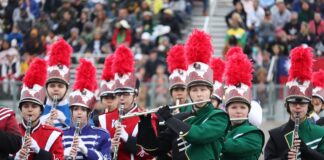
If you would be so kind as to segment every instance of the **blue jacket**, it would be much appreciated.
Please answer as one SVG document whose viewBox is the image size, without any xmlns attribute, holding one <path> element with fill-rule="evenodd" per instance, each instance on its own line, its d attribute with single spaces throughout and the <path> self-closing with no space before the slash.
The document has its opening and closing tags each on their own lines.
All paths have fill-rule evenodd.
<svg viewBox="0 0 324 160">
<path fill-rule="evenodd" d="M 71 118 L 71 113 L 69 103 L 67 99 L 65 99 L 60 102 L 59 103 L 56 108 L 58 112 L 58 119 L 64 120 L 63 121 L 63 123 L 57 120 L 54 121 L 55 127 L 61 129 L 67 127 L 71 125 L 71 121 L 70 116 Z M 51 109 L 52 109 L 53 102 L 47 100 L 45 105 L 44 110 L 40 119 L 42 121 L 40 122 L 45 122 L 48 117 L 49 119 Z"/>
<path fill-rule="evenodd" d="M 88 149 L 88 155 L 84 155 L 79 151 L 78 151 L 76 159 L 99 160 L 97 159 L 106 160 L 110 160 L 111 158 L 110 150 L 111 146 L 111 142 L 110 135 L 106 130 L 92 126 L 89 125 L 89 124 L 81 128 L 79 138 L 83 141 L 85 145 Z M 75 126 L 71 127 L 73 126 L 62 129 L 64 133 L 62 142 L 63 140 L 64 149 L 71 147 L 75 130 Z"/>
</svg>

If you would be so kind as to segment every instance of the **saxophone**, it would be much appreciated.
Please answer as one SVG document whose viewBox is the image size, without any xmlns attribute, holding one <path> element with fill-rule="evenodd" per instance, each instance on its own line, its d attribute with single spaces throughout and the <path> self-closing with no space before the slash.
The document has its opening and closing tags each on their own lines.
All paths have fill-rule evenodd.
<svg viewBox="0 0 324 160">
<path fill-rule="evenodd" d="M 295 158 L 297 160 L 298 156 L 299 155 L 297 155 L 299 151 L 297 147 L 295 146 L 294 141 L 298 136 L 299 127 L 300 119 L 300 114 L 301 113 L 297 112 L 295 118 L 295 123 L 293 133 L 292 143 L 292 147 L 290 148 L 294 148 L 296 149 L 296 153 Z"/>
<path fill-rule="evenodd" d="M 118 121 L 118 125 L 120 125 L 122 121 L 122 120 L 121 116 L 122 117 L 124 113 L 123 114 L 124 110 L 124 104 L 121 104 L 119 108 L 118 107 L 119 116 Z M 113 160 L 117 160 L 119 145 L 115 145 L 117 146 L 114 146 L 113 150 L 114 154 L 113 156 Z M 117 140 L 118 142 L 120 141 L 120 137 L 119 136 Z"/>
<path fill-rule="evenodd" d="M 32 116 L 29 116 L 26 127 L 26 130 L 24 138 L 24 143 L 26 143 L 26 141 L 31 135 L 30 136 L 31 132 L 32 118 Z M 23 160 L 27 160 L 29 156 L 30 148 L 28 147 L 29 148 L 25 148 L 27 149 L 27 153 L 26 157 L 23 158 Z"/>
<path fill-rule="evenodd" d="M 74 144 L 74 143 L 78 138 L 80 133 L 81 125 L 81 120 L 82 119 L 78 118 L 75 125 L 75 129 L 72 142 L 71 146 L 72 145 Z M 77 154 L 74 156 L 69 156 L 64 159 L 68 160 L 75 160 L 77 155 Z M 72 146 L 72 147 L 74 150 L 77 146 Z"/>
</svg>

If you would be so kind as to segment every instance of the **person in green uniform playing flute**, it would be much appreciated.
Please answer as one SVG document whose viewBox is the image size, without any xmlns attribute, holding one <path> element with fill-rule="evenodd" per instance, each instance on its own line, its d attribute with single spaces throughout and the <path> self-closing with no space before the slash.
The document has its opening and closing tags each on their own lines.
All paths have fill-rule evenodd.
<svg viewBox="0 0 324 160">
<path fill-rule="evenodd" d="M 251 109 L 251 102 L 252 94 L 251 96 L 252 76 L 253 67 L 246 54 L 241 51 L 236 53 L 227 59 L 226 70 L 225 74 L 226 78 L 226 84 L 227 88 L 225 92 L 225 108 L 229 115 L 231 120 L 231 126 L 225 138 L 221 158 L 223 160 L 258 160 L 263 148 L 264 142 L 264 135 L 262 131 L 256 127 L 250 124 L 248 120 L 248 115 Z"/>
<path fill-rule="evenodd" d="M 150 116 L 140 116 L 141 120 L 139 127 L 138 136 L 144 136 L 137 141 L 138 145 L 142 146 L 144 150 L 153 155 L 159 155 L 172 150 L 172 159 L 177 160 L 184 160 L 188 159 L 195 160 L 218 160 L 227 131 L 230 123 L 228 115 L 222 110 L 214 108 L 211 102 L 197 104 L 192 106 L 192 110 L 189 112 L 184 112 L 173 116 L 168 105 L 159 109 L 157 113 L 158 117 L 164 119 L 167 127 L 163 132 L 156 136 L 149 120 Z M 197 102 L 209 100 L 212 94 L 213 88 L 213 73 L 209 65 L 210 59 L 213 52 L 210 36 L 204 32 L 196 29 L 190 36 L 185 46 L 189 67 L 188 65 L 186 84 L 187 82 L 187 92 L 192 102 Z"/>
<path fill-rule="evenodd" d="M 311 101 L 312 92 L 313 88 L 311 82 L 313 56 L 311 47 L 301 46 L 293 49 L 290 54 L 291 64 L 289 71 L 289 75 L 288 82 L 286 83 L 288 95 L 285 99 L 285 106 L 290 116 L 289 121 L 281 126 L 273 129 L 269 131 L 270 137 L 265 148 L 265 160 L 301 160 L 324 160 L 324 128 L 310 122 L 307 118 L 308 114 L 312 112 L 313 108 Z"/>
</svg>

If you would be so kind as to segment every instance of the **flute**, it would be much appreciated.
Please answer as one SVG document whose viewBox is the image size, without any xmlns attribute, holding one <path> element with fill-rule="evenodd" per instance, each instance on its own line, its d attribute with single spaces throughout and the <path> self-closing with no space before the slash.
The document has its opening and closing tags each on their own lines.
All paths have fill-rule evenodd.
<svg viewBox="0 0 324 160">
<path fill-rule="evenodd" d="M 129 114 L 128 114 L 121 116 L 122 119 L 129 118 L 133 117 L 138 116 L 154 113 L 156 113 L 159 109 L 163 107 L 164 106 L 160 106 L 160 107 L 152 109 L 148 111 L 144 112 L 136 112 Z M 182 104 L 173 106 L 168 107 L 171 109 L 171 110 L 179 108 L 188 106 L 197 104 L 210 102 L 210 100 L 205 100 L 203 101 L 195 102 Z"/>
</svg>

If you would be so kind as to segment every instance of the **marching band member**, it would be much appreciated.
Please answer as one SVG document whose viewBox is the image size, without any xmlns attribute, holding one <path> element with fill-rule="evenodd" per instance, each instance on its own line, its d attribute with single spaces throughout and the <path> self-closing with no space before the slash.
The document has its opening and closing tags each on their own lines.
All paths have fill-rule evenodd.
<svg viewBox="0 0 324 160">
<path fill-rule="evenodd" d="M 227 59 L 226 70 L 225 74 L 226 76 L 226 82 L 227 88 L 225 92 L 225 108 L 231 119 L 231 126 L 225 138 L 224 144 L 223 146 L 221 159 L 226 160 L 258 160 L 263 148 L 264 142 L 264 135 L 262 131 L 256 127 L 250 124 L 248 120 L 248 115 L 251 109 L 251 103 L 252 95 L 251 91 L 252 81 L 253 75 L 252 77 L 253 68 L 252 64 L 244 52 L 236 54 Z"/>
<path fill-rule="evenodd" d="M 11 109 L 4 107 L 0 107 L 0 142 L 7 145 L 0 145 L 0 160 L 8 158 L 9 154 L 13 154 L 17 152 L 20 148 L 22 141 L 21 135 L 17 121 L 15 116 L 15 112 Z"/>
<path fill-rule="evenodd" d="M 48 65 L 49 63 L 48 72 L 48 78 L 46 84 L 47 97 L 44 111 L 41 117 L 41 122 L 54 126 L 61 129 L 70 125 L 71 121 L 70 119 L 71 115 L 69 107 L 69 103 L 66 94 L 68 92 L 70 76 L 69 70 L 71 58 L 72 48 L 64 39 L 60 39 L 52 45 L 49 56 Z"/>
<path fill-rule="evenodd" d="M 145 152 L 142 148 L 136 145 L 138 130 L 139 117 L 134 117 L 121 120 L 119 119 L 119 115 L 124 114 L 128 114 L 140 111 L 135 101 L 138 95 L 139 83 L 135 76 L 134 69 L 134 63 L 133 54 L 130 49 L 122 45 L 116 49 L 114 59 L 112 67 L 115 74 L 115 92 L 119 109 L 117 114 L 107 114 L 99 116 L 100 127 L 107 129 L 114 138 L 112 138 L 112 146 L 114 154 L 119 160 L 129 160 L 134 159 L 139 160 L 152 159 L 152 157 Z"/>
<path fill-rule="evenodd" d="M 41 124 L 39 118 L 44 109 L 43 107 L 43 103 L 45 99 L 46 93 L 45 89 L 42 87 L 45 85 L 46 77 L 46 68 L 47 68 L 45 60 L 42 60 L 36 57 L 31 64 L 23 80 L 23 87 L 21 93 L 21 97 L 19 103 L 19 108 L 21 112 L 23 121 L 19 126 L 22 135 L 24 135 L 23 144 L 20 150 L 16 154 L 15 159 L 26 159 L 33 160 L 31 159 L 48 160 L 58 160 L 56 159 L 63 160 L 63 155 L 62 134 L 61 130 L 55 128 L 51 126 L 45 124 Z"/>
<path fill-rule="evenodd" d="M 311 48 L 303 46 L 293 48 L 290 55 L 291 61 L 291 66 L 289 70 L 289 77 L 286 85 L 288 88 L 288 95 L 285 99 L 285 106 L 290 116 L 289 121 L 281 126 L 273 129 L 269 131 L 270 137 L 265 148 L 265 160 L 280 159 L 287 159 L 291 160 L 300 159 L 323 160 L 324 148 L 324 128 L 311 123 L 307 120 L 307 116 L 313 109 L 311 103 L 312 89 L 311 78 L 313 55 L 311 52 Z"/>
<path fill-rule="evenodd" d="M 324 119 L 323 117 L 319 117 L 320 112 L 324 109 L 324 70 L 319 70 L 321 71 L 315 72 L 313 73 L 312 78 L 312 82 L 314 87 L 312 93 L 312 104 L 314 108 L 314 112 L 310 116 L 314 122 L 319 125 L 324 125 Z"/>
<path fill-rule="evenodd" d="M 167 60 L 168 70 L 170 74 L 169 79 L 169 89 L 172 100 L 174 104 L 183 104 L 187 102 L 187 97 L 186 84 L 185 79 L 186 81 L 186 73 L 188 66 L 186 62 L 186 59 L 184 51 L 184 46 L 182 45 L 174 45 L 169 51 L 167 55 Z M 180 108 L 177 112 L 177 110 L 174 111 L 175 113 L 180 112 L 178 111 L 183 112 L 187 110 L 191 111 L 191 107 L 185 109 L 184 108 Z"/>
<path fill-rule="evenodd" d="M 70 103 L 70 107 L 72 115 L 72 119 L 74 126 L 68 127 L 63 129 L 64 133 L 63 138 L 64 151 L 64 155 L 66 159 L 72 158 L 73 159 L 87 159 L 92 160 L 105 159 L 110 159 L 110 149 L 111 145 L 110 136 L 108 132 L 104 129 L 95 127 L 88 124 L 88 119 L 91 111 L 93 110 L 96 99 L 94 93 L 97 87 L 96 73 L 96 69 L 94 65 L 90 62 L 84 59 L 80 59 L 80 65 L 77 69 L 76 80 L 73 91 L 70 95 L 69 99 Z"/>
<path fill-rule="evenodd" d="M 223 81 L 223 76 L 225 69 L 225 62 L 219 58 L 213 58 L 211 63 L 211 67 L 213 71 L 213 78 L 214 82 L 213 87 L 213 93 L 211 97 L 211 101 L 214 107 L 215 108 L 219 108 L 221 103 L 222 103 L 223 98 L 224 94 Z"/>
<path fill-rule="evenodd" d="M 164 120 L 168 128 L 162 133 L 157 136 L 155 136 L 153 128 L 150 122 L 150 116 L 140 116 L 141 120 L 139 127 L 139 134 L 138 143 L 145 148 L 145 150 L 154 155 L 157 155 L 165 153 L 172 149 L 172 159 L 178 160 L 189 159 L 218 159 L 222 148 L 223 139 L 227 132 L 229 125 L 229 119 L 227 114 L 223 111 L 219 109 L 214 109 L 213 105 L 209 102 L 206 102 L 194 105 L 193 104 L 191 112 L 186 112 L 173 116 L 168 105 L 159 109 L 157 115 Z M 188 65 L 187 80 L 187 91 L 190 98 L 193 102 L 197 102 L 206 100 L 210 100 L 213 90 L 213 73 L 210 67 L 208 66 L 213 50 L 210 36 L 204 32 L 196 29 L 190 36 L 186 44 L 186 51 L 189 67 Z"/>
<path fill-rule="evenodd" d="M 116 97 L 114 89 L 115 89 L 114 74 L 112 71 L 112 65 L 114 57 L 112 53 L 105 59 L 103 71 L 101 79 L 100 88 L 100 98 L 101 104 L 103 108 L 101 112 L 93 112 L 93 120 L 95 125 L 99 127 L 99 118 L 101 114 L 102 116 L 100 117 L 104 119 L 105 115 L 103 114 L 115 114 L 115 118 L 116 117 L 118 116 L 117 103 Z"/>
</svg>

